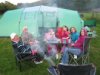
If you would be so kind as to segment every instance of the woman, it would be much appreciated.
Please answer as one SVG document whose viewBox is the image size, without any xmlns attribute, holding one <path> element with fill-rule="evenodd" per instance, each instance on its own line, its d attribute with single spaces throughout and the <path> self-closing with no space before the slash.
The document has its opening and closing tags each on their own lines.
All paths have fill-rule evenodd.
<svg viewBox="0 0 100 75">
<path fill-rule="evenodd" d="M 71 27 L 70 30 L 71 35 L 70 33 L 71 37 L 70 35 L 71 41 L 71 42 L 75 43 L 78 39 L 79 37 L 79 33 L 77 32 L 75 27 Z"/>
<path fill-rule="evenodd" d="M 69 38 L 70 32 L 68 31 L 68 27 L 66 26 L 64 26 L 62 30 L 62 35 L 61 42 L 63 45 L 61 49 L 61 54 L 63 52 L 66 46 L 69 42 L 70 40 L 70 36 Z"/>
<path fill-rule="evenodd" d="M 44 40 L 47 44 L 48 53 L 47 51 L 48 55 L 55 57 L 56 53 L 57 53 L 57 49 L 55 44 L 51 44 L 53 43 L 57 43 L 59 41 L 55 36 L 55 31 L 54 33 L 53 29 L 50 29 L 45 35 Z"/>
<path fill-rule="evenodd" d="M 68 39 L 69 38 L 69 34 L 70 34 L 68 30 L 68 27 L 66 26 L 64 26 L 62 30 L 62 40 L 64 38 Z"/>
<path fill-rule="evenodd" d="M 71 43 L 71 47 L 66 47 L 64 50 L 61 62 L 64 64 L 68 63 L 69 61 L 69 57 L 68 52 L 69 52 L 75 55 L 80 55 L 83 51 L 82 52 L 83 48 L 83 45 L 85 38 L 87 35 L 86 31 L 83 29 L 82 29 L 80 33 L 80 35 L 78 39 L 75 43 Z"/>
</svg>

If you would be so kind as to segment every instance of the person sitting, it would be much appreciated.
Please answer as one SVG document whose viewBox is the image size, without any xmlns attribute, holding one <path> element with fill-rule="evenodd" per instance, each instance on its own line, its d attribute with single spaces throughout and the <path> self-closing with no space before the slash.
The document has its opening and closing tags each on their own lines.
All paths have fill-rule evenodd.
<svg viewBox="0 0 100 75">
<path fill-rule="evenodd" d="M 61 39 L 63 42 L 63 39 L 67 39 L 69 38 L 70 31 L 69 33 L 68 28 L 69 27 L 65 26 L 63 27 L 58 27 L 57 32 L 56 34 L 57 38 Z M 66 40 L 66 41 L 67 41 L 68 40 Z"/>
<path fill-rule="evenodd" d="M 68 27 L 66 26 L 64 26 L 62 30 L 62 35 L 61 33 L 62 37 L 62 40 L 64 38 L 68 39 L 69 37 L 70 32 L 68 31 Z"/>
<path fill-rule="evenodd" d="M 32 34 L 30 33 L 29 32 L 27 26 L 24 26 L 23 29 L 21 36 L 22 42 L 27 45 L 28 45 L 30 40 L 34 40 L 34 38 Z"/>
<path fill-rule="evenodd" d="M 30 53 L 28 54 L 32 55 L 33 59 L 34 60 L 36 64 L 41 62 L 40 61 L 41 58 L 39 54 L 36 50 L 34 50 L 30 47 L 33 45 L 29 42 L 28 44 L 25 44 L 21 41 L 23 40 L 20 40 L 19 36 L 15 33 L 11 33 L 10 37 L 12 42 L 13 48 L 18 50 L 18 52 L 25 53 Z M 23 56 L 28 56 L 26 54 Z M 34 57 L 35 55 L 35 59 Z"/>
<path fill-rule="evenodd" d="M 47 43 L 48 53 L 50 56 L 55 56 L 56 52 L 57 54 L 57 49 L 55 44 L 52 43 L 58 43 L 59 39 L 58 40 L 55 36 L 55 31 L 54 33 L 53 29 L 51 29 L 45 34 L 44 41 Z"/>
<path fill-rule="evenodd" d="M 55 33 L 53 29 L 49 29 L 49 31 L 45 34 L 44 39 L 44 41 L 48 41 L 51 40 L 49 41 L 54 40 L 52 41 L 56 40 L 54 41 L 58 40 L 55 35 Z"/>
<path fill-rule="evenodd" d="M 11 33 L 10 37 L 12 42 L 12 45 L 14 49 L 18 50 L 18 52 L 22 53 L 22 57 L 25 57 L 29 55 L 25 54 L 23 56 L 23 53 L 27 53 L 26 52 L 30 54 L 31 56 L 31 48 L 23 43 L 20 39 L 18 35 L 15 33 Z"/>
<path fill-rule="evenodd" d="M 62 32 L 63 28 L 62 27 L 58 27 L 56 33 L 56 37 L 60 39 L 62 38 Z"/>
<path fill-rule="evenodd" d="M 45 43 L 46 41 L 47 47 L 47 52 L 44 57 L 44 59 L 48 62 L 50 67 L 47 69 L 52 75 L 52 73 L 56 75 L 57 75 L 57 73 L 54 67 L 56 66 L 55 60 L 56 58 L 57 53 L 57 49 L 55 43 L 58 43 L 60 41 L 58 40 L 60 39 L 56 38 L 55 33 L 53 30 L 54 29 L 50 29 L 45 35 L 44 38 Z"/>
<path fill-rule="evenodd" d="M 75 43 L 71 43 L 71 47 L 67 47 L 65 48 L 62 56 L 61 63 L 66 64 L 69 62 L 69 57 L 68 52 L 69 52 L 75 55 L 80 55 L 83 51 L 82 52 L 83 48 L 83 44 L 85 40 L 85 38 L 87 35 L 86 31 L 83 29 L 82 29 L 80 33 L 80 35 L 78 39 Z"/>
<path fill-rule="evenodd" d="M 75 27 L 71 27 L 70 30 L 70 34 L 71 42 L 75 43 L 78 39 L 79 38 L 79 34 L 76 29 Z"/>
<path fill-rule="evenodd" d="M 63 52 L 66 46 L 66 44 L 67 46 L 70 40 L 70 36 L 69 38 L 70 32 L 68 31 L 68 27 L 66 26 L 64 26 L 62 30 L 62 32 L 61 37 L 62 35 L 61 42 L 62 43 L 61 54 Z"/>
</svg>

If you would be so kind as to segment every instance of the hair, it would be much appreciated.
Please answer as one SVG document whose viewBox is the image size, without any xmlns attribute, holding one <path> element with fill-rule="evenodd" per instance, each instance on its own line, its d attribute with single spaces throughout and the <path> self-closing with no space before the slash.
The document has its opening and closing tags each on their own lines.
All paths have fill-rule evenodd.
<svg viewBox="0 0 100 75">
<path fill-rule="evenodd" d="M 23 32 L 25 29 L 28 29 L 27 25 L 26 27 L 25 25 L 23 28 Z"/>
<path fill-rule="evenodd" d="M 71 27 L 70 29 L 70 33 L 73 33 L 71 32 L 72 28 L 74 28 L 75 30 L 75 32 L 77 32 L 76 28 L 74 27 Z"/>
<path fill-rule="evenodd" d="M 87 36 L 87 31 L 84 29 L 81 29 L 80 34 L 81 37 L 81 31 L 83 30 L 84 32 L 84 36 Z"/>
<path fill-rule="evenodd" d="M 67 26 L 65 24 L 64 26 L 67 30 L 68 31 L 69 30 Z"/>
</svg>

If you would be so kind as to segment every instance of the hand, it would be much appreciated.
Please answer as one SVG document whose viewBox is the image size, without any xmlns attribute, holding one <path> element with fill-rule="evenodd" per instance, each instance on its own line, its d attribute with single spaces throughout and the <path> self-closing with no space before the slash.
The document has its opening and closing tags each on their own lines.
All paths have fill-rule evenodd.
<svg viewBox="0 0 100 75">
<path fill-rule="evenodd" d="M 68 39 L 64 37 L 64 38 L 61 39 Z"/>
<path fill-rule="evenodd" d="M 74 46 L 74 43 L 71 43 L 71 46 Z"/>
<path fill-rule="evenodd" d="M 29 42 L 30 45 L 34 45 L 33 44 L 32 40 L 31 42 Z"/>
</svg>

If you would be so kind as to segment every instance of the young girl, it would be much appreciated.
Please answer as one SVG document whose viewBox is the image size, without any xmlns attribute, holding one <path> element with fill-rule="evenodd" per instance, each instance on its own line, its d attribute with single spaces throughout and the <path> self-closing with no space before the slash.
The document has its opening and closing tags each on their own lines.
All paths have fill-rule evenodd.
<svg viewBox="0 0 100 75">
<path fill-rule="evenodd" d="M 80 35 L 77 41 L 76 42 L 71 44 L 71 47 L 66 47 L 64 50 L 61 62 L 65 64 L 69 62 L 69 57 L 68 52 L 69 52 L 75 55 L 80 55 L 83 49 L 83 45 L 86 35 L 87 37 L 87 33 L 83 28 L 80 33 Z"/>
<path fill-rule="evenodd" d="M 57 29 L 57 33 L 56 34 L 57 38 L 61 39 L 62 42 L 64 42 L 64 39 L 66 43 L 68 38 L 69 38 L 69 34 L 70 34 L 68 30 L 68 27 L 66 26 L 62 27 L 60 27 Z"/>
<path fill-rule="evenodd" d="M 63 45 L 61 49 L 61 54 L 63 52 L 66 46 L 69 42 L 70 40 L 70 36 L 69 38 L 70 32 L 68 31 L 68 27 L 66 26 L 64 26 L 62 30 L 62 35 L 61 42 Z"/>
<path fill-rule="evenodd" d="M 71 27 L 70 30 L 70 34 L 71 42 L 75 43 L 78 39 L 79 37 L 79 33 L 77 32 L 75 27 Z"/>
<path fill-rule="evenodd" d="M 66 26 L 64 26 L 62 30 L 62 34 L 60 35 L 62 35 L 62 39 L 69 39 L 69 34 L 70 34 L 68 30 L 68 27 Z"/>
<path fill-rule="evenodd" d="M 44 40 L 47 44 L 47 46 L 48 52 L 47 52 L 49 56 L 51 56 L 55 57 L 55 56 L 57 53 L 57 49 L 55 44 L 51 44 L 53 43 L 57 43 L 59 41 L 55 36 L 55 31 L 54 33 L 53 29 L 50 29 L 45 35 Z"/>
</svg>

